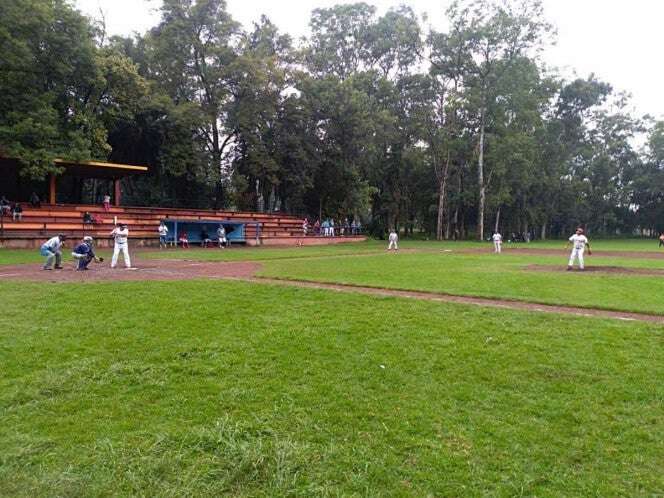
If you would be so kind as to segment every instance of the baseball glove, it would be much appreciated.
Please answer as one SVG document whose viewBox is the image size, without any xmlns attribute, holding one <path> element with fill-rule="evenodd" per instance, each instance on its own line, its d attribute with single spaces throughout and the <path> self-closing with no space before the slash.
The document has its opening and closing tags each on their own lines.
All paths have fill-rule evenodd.
<svg viewBox="0 0 664 498">
<path fill-rule="evenodd" d="M 100 263 L 104 261 L 104 258 L 103 257 L 99 257 L 98 260 L 99 264 Z"/>
</svg>

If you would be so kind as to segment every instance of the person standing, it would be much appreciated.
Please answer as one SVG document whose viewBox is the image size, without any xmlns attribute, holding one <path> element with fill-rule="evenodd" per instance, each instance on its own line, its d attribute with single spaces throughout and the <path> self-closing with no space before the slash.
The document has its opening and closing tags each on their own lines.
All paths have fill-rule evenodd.
<svg viewBox="0 0 664 498">
<path fill-rule="evenodd" d="M 220 224 L 217 230 L 218 244 L 219 248 L 225 248 L 226 244 L 227 244 L 226 233 L 225 229 L 223 225 L 224 224 Z"/>
<path fill-rule="evenodd" d="M 584 264 L 584 255 L 585 247 L 588 246 L 588 254 L 592 255 L 590 244 L 587 238 L 584 234 L 584 230 L 580 227 L 576 229 L 576 233 L 568 239 L 569 241 L 564 248 L 568 249 L 571 243 L 573 247 L 568 263 L 567 271 L 572 271 L 574 262 L 578 257 L 579 266 L 579 270 L 583 271 L 585 267 Z"/>
<path fill-rule="evenodd" d="M 165 221 L 161 221 L 159 227 L 158 226 L 159 240 L 159 245 L 160 249 L 164 248 L 165 250 L 167 247 L 167 243 L 168 229 L 164 222 Z"/>
<path fill-rule="evenodd" d="M 492 237 L 493 242 L 494 246 L 494 253 L 500 254 L 501 253 L 502 241 L 502 236 L 499 232 L 495 232 Z"/>
<path fill-rule="evenodd" d="M 30 204 L 32 208 L 39 208 L 41 207 L 41 203 L 40 199 L 38 195 L 34 190 L 31 194 L 30 199 Z"/>
<path fill-rule="evenodd" d="M 389 240 L 388 251 L 393 249 L 398 252 L 398 235 L 397 233 L 394 229 L 390 231 L 388 239 Z"/>
<path fill-rule="evenodd" d="M 659 246 L 657 247 L 661 247 L 664 246 L 664 232 L 660 234 L 659 239 Z"/>
<path fill-rule="evenodd" d="M 111 198 L 109 194 L 105 194 L 103 197 L 103 202 L 102 202 L 105 213 L 110 211 L 110 206 Z"/>
<path fill-rule="evenodd" d="M 118 257 L 120 252 L 122 250 L 124 262 L 126 268 L 131 268 L 130 258 L 128 248 L 128 238 L 129 232 L 126 224 L 122 223 L 114 228 L 110 234 L 114 239 L 114 248 L 111 263 L 111 268 L 115 268 L 117 265 Z"/>
<path fill-rule="evenodd" d="M 51 238 L 42 245 L 40 251 L 41 256 L 46 257 L 46 260 L 43 266 L 43 270 L 53 270 L 53 263 L 55 263 L 54 269 L 62 269 L 61 262 L 61 248 L 67 237 L 61 233 L 56 236 Z"/>
</svg>

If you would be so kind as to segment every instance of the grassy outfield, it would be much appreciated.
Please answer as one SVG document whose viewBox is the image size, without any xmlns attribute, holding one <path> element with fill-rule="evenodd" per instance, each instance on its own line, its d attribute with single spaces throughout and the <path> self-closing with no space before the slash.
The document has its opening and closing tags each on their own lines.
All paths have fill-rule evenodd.
<svg viewBox="0 0 664 498">
<path fill-rule="evenodd" d="M 4 496 L 428 496 L 528 495 L 549 496 L 652 496 L 664 490 L 664 383 L 664 328 L 653 325 L 494 310 L 400 299 L 216 281 L 52 285 L 2 282 L 0 292 L 3 311 L 0 315 L 0 494 Z"/>
<path fill-rule="evenodd" d="M 664 314 L 664 275 L 656 276 L 528 271 L 523 269 L 530 264 L 556 265 L 565 268 L 568 253 L 561 251 L 561 257 L 481 254 L 427 253 L 406 253 L 337 258 L 311 259 L 298 259 L 264 262 L 263 276 L 413 290 L 420 290 L 465 295 L 512 299 L 551 304 L 571 305 L 627 311 L 635 311 Z M 649 268 L 664 268 L 664 261 L 590 257 L 588 264 Z"/>
</svg>

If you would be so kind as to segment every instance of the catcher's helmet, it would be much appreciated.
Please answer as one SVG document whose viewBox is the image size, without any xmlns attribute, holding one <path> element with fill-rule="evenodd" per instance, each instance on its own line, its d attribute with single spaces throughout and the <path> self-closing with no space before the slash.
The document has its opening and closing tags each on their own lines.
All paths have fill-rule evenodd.
<svg viewBox="0 0 664 498">
<path fill-rule="evenodd" d="M 93 242 L 93 238 L 90 236 L 84 236 L 83 239 L 84 242 L 91 242 L 89 243 Z"/>
</svg>

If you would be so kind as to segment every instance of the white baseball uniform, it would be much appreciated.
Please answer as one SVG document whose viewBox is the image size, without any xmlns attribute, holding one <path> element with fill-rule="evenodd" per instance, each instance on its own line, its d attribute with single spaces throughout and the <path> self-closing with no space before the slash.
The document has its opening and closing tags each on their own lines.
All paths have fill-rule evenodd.
<svg viewBox="0 0 664 498">
<path fill-rule="evenodd" d="M 493 242 L 494 246 L 494 252 L 497 253 L 501 253 L 502 239 L 502 235 L 498 233 L 495 233 L 492 237 Z"/>
<path fill-rule="evenodd" d="M 573 234 L 568 240 L 573 244 L 573 248 L 569 259 L 568 266 L 573 266 L 575 258 L 578 258 L 579 264 L 579 269 L 584 269 L 584 255 L 585 247 L 588 242 L 588 240 L 585 235 Z"/>
<path fill-rule="evenodd" d="M 398 235 L 396 232 L 392 231 L 389 235 L 389 241 L 388 250 L 389 250 L 393 249 L 398 250 Z"/>
<path fill-rule="evenodd" d="M 128 250 L 128 228 L 120 229 L 122 228 L 116 228 L 111 232 L 111 236 L 113 236 L 115 241 L 111 264 L 111 268 L 116 268 L 118 257 L 121 250 L 122 252 L 125 265 L 129 269 L 131 266 L 130 258 Z"/>
</svg>

